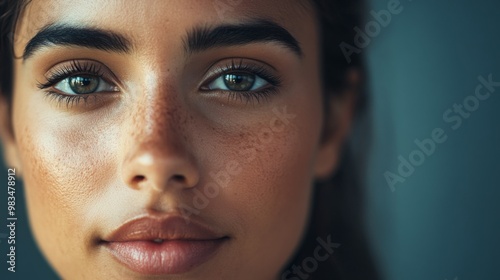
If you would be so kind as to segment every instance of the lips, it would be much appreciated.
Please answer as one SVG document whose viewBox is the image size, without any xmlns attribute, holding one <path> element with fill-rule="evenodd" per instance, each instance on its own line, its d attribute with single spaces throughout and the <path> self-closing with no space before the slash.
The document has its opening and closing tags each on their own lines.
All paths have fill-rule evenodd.
<svg viewBox="0 0 500 280">
<path fill-rule="evenodd" d="M 193 221 L 188 222 L 179 216 L 158 217 L 154 216 L 147 216 L 134 219 L 125 223 L 109 235 L 104 238 L 102 243 L 117 261 L 138 273 L 155 275 L 180 274 L 187 272 L 199 266 L 211 258 L 229 238 L 212 230 L 208 227 Z"/>
</svg>

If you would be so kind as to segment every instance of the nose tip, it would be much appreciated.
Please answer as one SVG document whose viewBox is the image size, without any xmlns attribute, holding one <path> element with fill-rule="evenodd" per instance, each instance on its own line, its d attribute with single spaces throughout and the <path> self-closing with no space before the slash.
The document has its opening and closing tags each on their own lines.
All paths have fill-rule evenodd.
<svg viewBox="0 0 500 280">
<path fill-rule="evenodd" d="M 164 191 L 171 187 L 180 188 L 192 188 L 198 183 L 199 177 L 197 169 L 188 155 L 183 155 L 179 153 L 154 153 L 154 151 L 143 150 L 131 155 L 125 165 L 124 170 L 124 180 L 127 185 L 134 189 L 139 189 L 148 188 L 157 191 Z"/>
</svg>

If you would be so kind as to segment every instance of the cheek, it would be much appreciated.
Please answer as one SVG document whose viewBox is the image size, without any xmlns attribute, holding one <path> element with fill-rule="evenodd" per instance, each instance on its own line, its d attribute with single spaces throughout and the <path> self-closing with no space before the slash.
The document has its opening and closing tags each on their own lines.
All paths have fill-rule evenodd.
<svg viewBox="0 0 500 280">
<path fill-rule="evenodd" d="M 299 241 L 307 220 L 312 190 L 313 168 L 321 130 L 321 110 L 310 110 L 320 102 L 310 100 L 306 102 L 291 102 L 284 106 L 276 106 L 264 117 L 259 117 L 260 121 L 252 126 L 244 126 L 239 129 L 240 133 L 226 133 L 224 139 L 210 140 L 214 143 L 219 143 L 215 151 L 219 151 L 219 167 L 206 173 L 205 185 L 215 182 L 222 186 L 220 194 L 209 206 L 210 216 L 221 217 L 234 223 L 239 230 L 241 243 L 240 252 L 246 252 L 245 263 L 238 267 L 260 267 L 264 270 L 280 267 L 292 253 Z"/>
<path fill-rule="evenodd" d="M 228 191 L 229 200 L 231 204 L 227 208 L 232 209 L 242 217 L 244 222 L 245 234 L 257 239 L 262 238 L 262 234 L 276 242 L 276 237 L 289 232 L 301 232 L 306 215 L 311 187 L 311 151 L 304 150 L 304 146 L 312 147 L 311 143 L 305 143 L 293 126 L 282 134 L 271 134 L 270 142 L 266 143 L 259 140 L 253 141 L 238 153 L 242 168 L 241 174 L 234 179 Z"/>
<path fill-rule="evenodd" d="M 104 125 L 94 126 L 96 122 L 91 123 L 87 120 L 75 118 L 45 117 L 42 112 L 23 110 L 24 114 L 14 120 L 20 155 L 22 161 L 27 203 L 31 225 L 36 239 L 42 250 L 53 264 L 72 266 L 70 260 L 84 252 L 82 240 L 90 240 L 87 232 L 82 227 L 93 217 L 88 217 L 87 209 L 104 189 L 104 185 L 110 173 L 110 166 L 106 164 L 112 156 L 113 149 L 108 138 L 112 135 L 113 126 L 106 126 L 107 133 L 103 133 Z"/>
</svg>

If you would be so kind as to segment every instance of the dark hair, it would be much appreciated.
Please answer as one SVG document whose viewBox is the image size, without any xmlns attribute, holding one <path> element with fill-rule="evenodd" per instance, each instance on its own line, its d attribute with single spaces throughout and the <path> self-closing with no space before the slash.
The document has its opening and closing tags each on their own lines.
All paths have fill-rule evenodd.
<svg viewBox="0 0 500 280">
<path fill-rule="evenodd" d="M 13 42 L 15 25 L 19 16 L 24 1 L 0 1 L 0 66 L 0 93 L 9 99 L 12 94 L 13 72 Z"/>
<path fill-rule="evenodd" d="M 355 158 L 349 142 L 344 149 L 339 168 L 328 180 L 316 183 L 310 220 L 310 224 L 306 232 L 301 245 L 296 254 L 289 263 L 287 270 L 293 271 L 293 265 L 301 266 L 305 260 L 314 256 L 314 251 L 318 244 L 317 237 L 325 240 L 329 235 L 332 241 L 340 245 L 325 262 L 318 261 L 318 268 L 310 274 L 308 279 L 320 280 L 343 279 L 365 279 L 376 280 L 380 278 L 366 234 L 364 215 L 364 194 L 360 178 L 363 160 Z M 365 70 L 364 60 L 361 54 L 352 56 L 349 62 L 339 46 L 343 42 L 352 45 L 356 34 L 354 27 L 364 25 L 365 0 L 311 0 L 314 4 L 319 17 L 322 54 L 322 69 L 324 93 L 324 105 L 336 95 L 341 94 L 343 89 L 348 86 L 347 81 L 348 70 L 355 70 L 363 77 Z M 356 118 L 364 119 L 367 107 L 366 85 L 362 83 L 358 89 Z M 366 127 L 362 127 L 363 139 L 363 148 L 368 149 L 370 130 Z M 361 157 L 366 156 L 368 151 L 356 151 Z M 325 117 L 329 115 L 328 109 L 325 105 Z M 287 279 L 303 279 L 298 277 L 293 278 L 291 276 Z M 367 125 L 361 121 L 362 126 Z"/>
<path fill-rule="evenodd" d="M 293 270 L 293 265 L 299 266 L 308 258 L 313 256 L 314 250 L 318 245 L 317 238 L 325 240 L 329 237 L 331 241 L 340 244 L 333 254 L 324 262 L 319 262 L 318 267 L 307 279 L 379 279 L 365 234 L 363 215 L 363 193 L 360 187 L 356 170 L 359 164 L 353 164 L 353 158 L 349 153 L 349 147 L 346 147 L 339 170 L 328 181 L 316 183 L 310 222 L 301 245 L 291 260 L 287 269 Z M 345 86 L 346 76 L 349 69 L 353 68 L 362 73 L 364 68 L 362 55 L 353 56 L 349 63 L 339 47 L 341 42 L 352 43 L 355 35 L 354 27 L 363 24 L 364 0 L 311 0 L 317 12 L 319 18 L 322 52 L 322 69 L 325 104 L 334 95 L 340 93 Z M 13 47 L 15 26 L 21 12 L 29 1 L 25 0 L 17 1 L 0 1 L 0 90 L 9 102 L 12 97 L 13 65 Z M 364 112 L 365 98 L 363 87 L 361 87 L 358 103 L 358 112 Z M 288 279 L 298 279 L 291 276 Z"/>
</svg>

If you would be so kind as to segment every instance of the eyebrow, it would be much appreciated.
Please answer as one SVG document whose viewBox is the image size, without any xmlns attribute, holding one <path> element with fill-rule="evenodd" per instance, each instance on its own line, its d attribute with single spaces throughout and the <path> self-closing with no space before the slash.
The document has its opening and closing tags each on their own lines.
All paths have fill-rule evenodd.
<svg viewBox="0 0 500 280">
<path fill-rule="evenodd" d="M 240 24 L 224 25 L 213 27 L 197 27 L 188 33 L 187 38 L 184 42 L 185 48 L 188 53 L 199 52 L 218 47 L 225 47 L 242 45 L 254 43 L 261 43 L 270 42 L 277 43 L 291 50 L 299 56 L 302 56 L 302 50 L 298 41 L 286 29 L 271 21 L 263 20 L 259 20 L 253 22 Z M 44 26 L 27 44 L 23 53 L 23 60 L 29 59 L 35 52 L 46 46 L 75 46 L 96 49 L 106 51 L 128 53 L 132 45 L 125 36 L 111 31 L 103 30 L 96 28 L 72 26 L 57 24 Z"/>
<path fill-rule="evenodd" d="M 296 38 L 291 35 L 285 28 L 271 21 L 263 20 L 259 20 L 247 23 L 222 25 L 213 27 L 197 27 L 187 33 L 187 40 L 184 40 L 185 49 L 188 53 L 199 52 L 219 47 L 226 47 L 244 45 L 254 43 L 277 43 L 289 49 L 299 56 L 302 56 L 302 50 L 299 43 Z"/>
<path fill-rule="evenodd" d="M 114 32 L 103 30 L 95 28 L 72 26 L 57 24 L 59 25 L 48 25 L 43 28 L 29 41 L 24 50 L 23 56 L 23 60 L 30 58 L 34 53 L 43 47 L 50 46 L 76 46 L 114 52 L 128 52 L 131 48 L 131 42 L 124 36 Z"/>
</svg>

